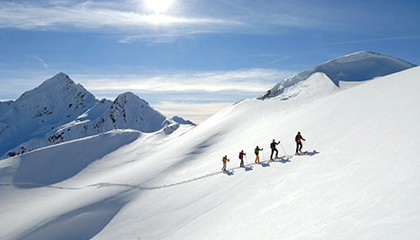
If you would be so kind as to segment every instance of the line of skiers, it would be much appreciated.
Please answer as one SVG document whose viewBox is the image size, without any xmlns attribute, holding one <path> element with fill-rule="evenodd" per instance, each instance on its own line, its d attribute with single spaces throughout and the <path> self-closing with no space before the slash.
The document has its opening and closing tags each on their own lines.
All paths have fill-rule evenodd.
<svg viewBox="0 0 420 240">
<path fill-rule="evenodd" d="M 299 131 L 295 137 L 296 149 L 296 155 L 302 154 L 302 149 L 303 145 L 302 144 L 302 139 L 303 141 L 307 140 L 303 138 L 300 132 Z M 281 141 L 276 142 L 274 138 L 270 145 L 271 150 L 270 161 L 274 161 L 274 159 L 278 159 L 278 151 L 276 147 L 280 142 Z M 260 151 L 263 151 L 263 148 L 259 148 L 257 145 L 254 151 L 256 157 L 255 159 L 255 163 L 260 163 L 260 159 L 259 155 Z M 246 154 L 242 149 L 239 155 L 240 163 L 240 167 L 245 167 L 243 158 L 247 155 Z M 226 173 L 227 162 L 230 162 L 230 158 L 229 160 L 226 154 L 222 160 L 223 164 L 222 171 Z M 274 152 L 275 154 L 275 158 L 273 158 Z"/>
</svg>

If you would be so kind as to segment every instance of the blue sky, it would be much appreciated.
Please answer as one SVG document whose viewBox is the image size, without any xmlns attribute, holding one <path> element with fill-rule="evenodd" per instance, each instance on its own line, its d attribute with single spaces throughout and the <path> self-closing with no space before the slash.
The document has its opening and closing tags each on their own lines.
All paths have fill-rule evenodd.
<svg viewBox="0 0 420 240">
<path fill-rule="evenodd" d="M 22 93 L 39 85 L 45 80 L 62 71 L 99 98 L 113 99 L 119 94 L 130 91 L 149 102 L 153 107 L 169 117 L 176 115 L 199 122 L 225 107 L 241 99 L 257 97 L 283 79 L 334 58 L 359 51 L 368 50 L 396 57 L 420 65 L 420 0 L 365 0 L 343 1 L 295 0 L 126 0 L 119 1 L 88 0 L 2 0 L 0 4 L 0 101 L 17 99 Z"/>
</svg>

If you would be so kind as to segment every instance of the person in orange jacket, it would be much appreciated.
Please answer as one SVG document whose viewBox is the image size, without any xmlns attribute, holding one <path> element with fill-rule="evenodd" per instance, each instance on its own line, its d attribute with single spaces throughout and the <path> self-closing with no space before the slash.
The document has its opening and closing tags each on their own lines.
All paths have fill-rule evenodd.
<svg viewBox="0 0 420 240">
<path fill-rule="evenodd" d="M 256 156 L 255 163 L 260 163 L 259 152 L 263 150 L 263 148 L 260 149 L 257 145 L 254 151 L 254 152 Z"/>
<path fill-rule="evenodd" d="M 222 160 L 223 164 L 222 171 L 225 172 L 226 172 L 227 162 L 231 161 L 227 158 L 227 155 L 225 155 Z"/>
<path fill-rule="evenodd" d="M 296 147 L 296 155 L 298 155 L 303 152 L 301 150 L 303 146 L 302 144 L 302 140 L 304 141 L 306 140 L 302 137 L 300 132 L 299 131 L 295 137 Z"/>
</svg>

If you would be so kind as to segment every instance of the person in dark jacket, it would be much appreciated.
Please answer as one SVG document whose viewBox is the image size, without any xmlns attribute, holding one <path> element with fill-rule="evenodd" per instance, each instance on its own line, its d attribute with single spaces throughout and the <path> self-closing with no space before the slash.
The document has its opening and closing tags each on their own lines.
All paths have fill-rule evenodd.
<svg viewBox="0 0 420 240">
<path fill-rule="evenodd" d="M 302 137 L 300 132 L 299 131 L 295 137 L 296 147 L 296 155 L 300 155 L 299 154 L 303 152 L 301 151 L 303 146 L 302 144 L 302 140 L 304 141 L 306 140 Z"/>
<path fill-rule="evenodd" d="M 278 156 L 278 151 L 276 147 L 276 144 L 277 146 L 280 142 L 281 141 L 277 142 L 276 142 L 274 138 L 272 142 L 270 145 L 271 151 L 270 160 L 274 160 L 273 157 L 274 152 L 276 153 L 275 157 L 277 160 Z"/>
</svg>

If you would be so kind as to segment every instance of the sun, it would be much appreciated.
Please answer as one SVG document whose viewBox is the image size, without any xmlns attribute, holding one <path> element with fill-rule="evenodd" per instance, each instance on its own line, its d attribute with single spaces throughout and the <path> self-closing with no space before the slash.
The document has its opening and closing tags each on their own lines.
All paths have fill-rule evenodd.
<svg viewBox="0 0 420 240">
<path fill-rule="evenodd" d="M 144 0 L 144 3 L 147 10 L 155 13 L 156 14 L 164 13 L 165 12 L 170 8 L 174 1 L 175 0 Z"/>
</svg>

